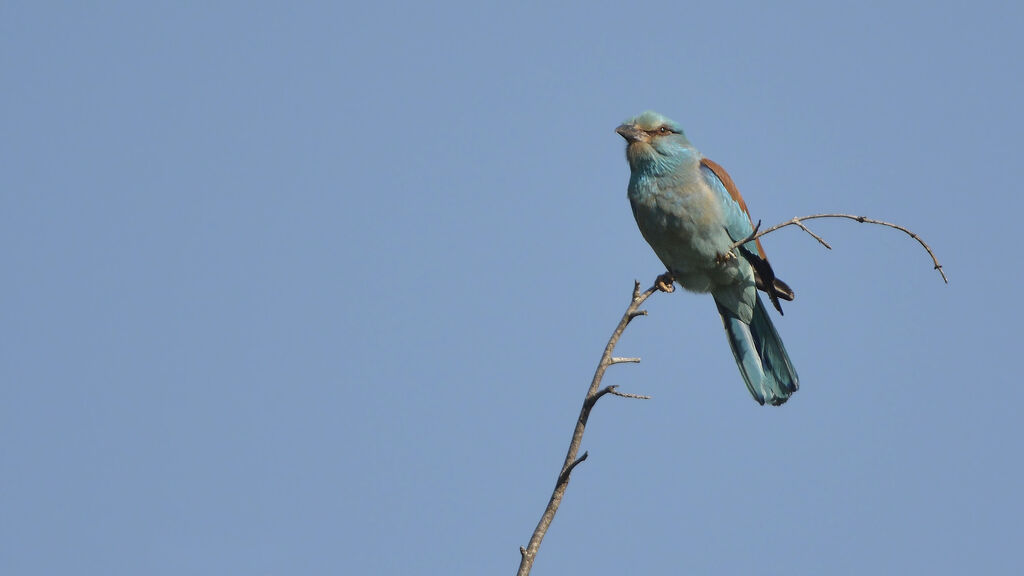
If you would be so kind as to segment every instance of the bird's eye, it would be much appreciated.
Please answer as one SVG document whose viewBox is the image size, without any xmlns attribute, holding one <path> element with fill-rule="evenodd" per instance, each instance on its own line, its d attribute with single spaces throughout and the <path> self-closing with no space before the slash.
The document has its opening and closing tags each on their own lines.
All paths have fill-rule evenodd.
<svg viewBox="0 0 1024 576">
<path fill-rule="evenodd" d="M 663 126 L 658 129 L 658 133 L 661 134 L 666 134 L 670 132 L 670 131 L 667 127 Z"/>
</svg>

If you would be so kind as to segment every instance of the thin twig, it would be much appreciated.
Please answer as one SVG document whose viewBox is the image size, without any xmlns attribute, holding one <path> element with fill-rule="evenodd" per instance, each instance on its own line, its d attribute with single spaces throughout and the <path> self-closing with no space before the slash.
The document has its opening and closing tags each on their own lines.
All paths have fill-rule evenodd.
<svg viewBox="0 0 1024 576">
<path fill-rule="evenodd" d="M 642 395 L 630 393 L 620 392 L 617 390 L 618 386 L 616 385 L 606 387 L 606 393 L 625 398 L 638 399 L 651 399 L 651 396 L 647 395 Z"/>
<path fill-rule="evenodd" d="M 948 284 L 948 280 L 940 264 L 930 246 L 917 234 L 907 228 L 896 224 L 855 215 L 834 213 L 795 217 L 788 221 L 760 231 L 756 228 L 748 237 L 733 244 L 732 248 L 736 248 L 748 242 L 787 226 L 794 225 L 799 227 L 809 234 L 827 248 L 831 249 L 830 245 L 819 236 L 808 229 L 802 222 L 808 220 L 824 218 L 843 218 L 865 223 L 880 225 L 900 230 L 918 242 L 927 252 L 933 260 L 934 269 L 938 270 L 944 282 Z"/>
<path fill-rule="evenodd" d="M 569 476 L 574 468 L 588 458 L 589 453 L 585 451 L 583 455 L 573 461 L 566 469 L 562 471 L 559 478 L 559 482 L 567 481 Z"/>
<path fill-rule="evenodd" d="M 820 236 L 816 234 L 806 227 L 802 222 L 796 221 L 795 224 L 803 230 L 814 238 L 825 247 L 830 250 L 833 248 L 827 242 Z"/>
<path fill-rule="evenodd" d="M 587 458 L 587 453 L 577 458 L 582 439 L 591 410 L 599 398 L 607 394 L 630 398 L 648 399 L 650 397 L 618 392 L 615 386 L 609 386 L 598 391 L 607 367 L 618 363 L 631 362 L 639 362 L 639 358 L 619 358 L 612 355 L 618 341 L 626 328 L 633 319 L 647 313 L 639 308 L 658 288 L 654 285 L 641 293 L 639 282 L 634 282 L 631 302 L 612 334 L 605 348 L 583 403 L 566 456 L 555 487 L 543 514 L 527 546 L 520 548 L 521 560 L 517 576 L 525 576 L 529 574 L 541 543 L 558 509 L 568 484 L 572 470 Z"/>
</svg>

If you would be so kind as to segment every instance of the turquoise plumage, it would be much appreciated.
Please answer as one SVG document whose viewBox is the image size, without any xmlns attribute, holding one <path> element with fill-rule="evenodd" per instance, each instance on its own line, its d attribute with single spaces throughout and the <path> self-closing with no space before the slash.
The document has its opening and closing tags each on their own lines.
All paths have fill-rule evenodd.
<svg viewBox="0 0 1024 576">
<path fill-rule="evenodd" d="M 732 251 L 730 246 L 752 234 L 753 225 L 745 204 L 729 175 L 717 164 L 707 159 L 689 142 L 680 126 L 668 118 L 653 112 L 645 112 L 621 125 L 616 131 L 627 140 L 626 156 L 631 169 L 628 196 L 639 229 L 674 280 L 689 291 L 712 294 L 719 310 L 734 357 L 751 395 L 761 404 L 781 405 L 798 389 L 798 377 L 784 346 L 757 292 L 763 289 L 781 314 L 779 299 L 792 300 L 795 294 L 786 284 L 775 277 L 759 240 L 751 241 Z"/>
</svg>

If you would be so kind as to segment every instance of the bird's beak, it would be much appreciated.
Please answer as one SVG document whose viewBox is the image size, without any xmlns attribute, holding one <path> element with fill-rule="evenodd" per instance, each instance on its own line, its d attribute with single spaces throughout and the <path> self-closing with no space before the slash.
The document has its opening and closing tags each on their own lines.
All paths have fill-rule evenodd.
<svg viewBox="0 0 1024 576">
<path fill-rule="evenodd" d="M 631 124 L 621 124 L 615 131 L 624 138 L 627 142 L 631 143 L 646 140 L 647 134 L 635 125 Z"/>
</svg>

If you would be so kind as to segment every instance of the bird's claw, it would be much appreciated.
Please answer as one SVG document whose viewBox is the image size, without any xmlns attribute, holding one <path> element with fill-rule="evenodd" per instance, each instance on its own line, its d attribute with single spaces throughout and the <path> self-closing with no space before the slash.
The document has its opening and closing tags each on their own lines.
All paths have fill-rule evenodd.
<svg viewBox="0 0 1024 576">
<path fill-rule="evenodd" d="M 732 260 L 736 259 L 735 255 L 731 250 L 716 256 L 715 260 L 717 265 L 723 265 Z"/>
<path fill-rule="evenodd" d="M 667 293 L 674 292 L 674 278 L 669 271 L 658 276 L 655 282 L 655 285 L 658 290 Z"/>
</svg>

